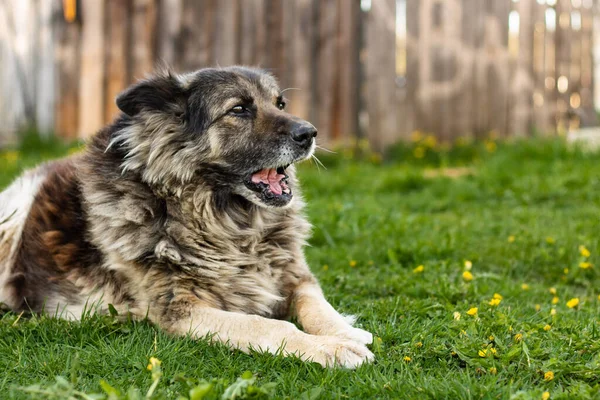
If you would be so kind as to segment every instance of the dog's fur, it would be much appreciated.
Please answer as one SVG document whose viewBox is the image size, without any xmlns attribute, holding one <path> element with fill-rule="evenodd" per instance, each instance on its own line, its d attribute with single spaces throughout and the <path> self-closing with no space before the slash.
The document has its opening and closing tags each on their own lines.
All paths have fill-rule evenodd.
<svg viewBox="0 0 600 400">
<path fill-rule="evenodd" d="M 202 70 L 181 76 L 166 72 L 132 86 L 116 99 L 122 115 L 92 138 L 83 154 L 43 165 L 26 173 L 0 194 L 0 301 L 16 311 L 48 312 L 66 318 L 80 318 L 85 310 L 104 313 L 111 303 L 119 312 L 148 318 L 164 330 L 175 334 L 208 337 L 240 349 L 292 354 L 330 366 L 355 367 L 374 358 L 365 345 L 373 341 L 370 333 L 354 327 L 330 306 L 306 263 L 302 248 L 311 228 L 302 213 L 303 204 L 293 164 L 312 155 L 316 130 L 309 124 L 282 111 L 284 101 L 274 77 L 262 71 L 244 66 Z M 279 194 L 254 175 L 261 170 L 275 171 L 276 167 L 285 167 L 286 178 L 274 185 L 283 191 Z M 284 320 L 294 315 L 305 331 Z"/>
</svg>

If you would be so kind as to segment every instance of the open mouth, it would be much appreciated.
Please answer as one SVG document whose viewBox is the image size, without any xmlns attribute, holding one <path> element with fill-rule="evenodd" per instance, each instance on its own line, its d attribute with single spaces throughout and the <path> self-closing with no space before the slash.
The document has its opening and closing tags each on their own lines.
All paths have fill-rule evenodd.
<svg viewBox="0 0 600 400">
<path fill-rule="evenodd" d="M 258 194 L 259 198 L 266 204 L 276 206 L 282 206 L 287 204 L 292 199 L 293 195 L 291 190 L 288 185 L 288 176 L 285 170 L 289 165 L 272 168 L 264 168 L 252 174 L 249 180 L 246 184 L 247 187 Z"/>
</svg>

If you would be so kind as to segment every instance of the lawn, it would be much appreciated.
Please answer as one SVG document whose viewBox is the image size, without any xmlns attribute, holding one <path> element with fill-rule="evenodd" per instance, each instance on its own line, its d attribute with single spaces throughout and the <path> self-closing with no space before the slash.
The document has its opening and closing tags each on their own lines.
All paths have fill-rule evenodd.
<svg viewBox="0 0 600 400">
<path fill-rule="evenodd" d="M 225 398 L 257 398 L 268 393 L 274 398 L 305 399 L 433 398 L 600 399 L 600 154 L 568 150 L 559 140 L 530 140 L 511 143 L 488 141 L 477 143 L 459 142 L 451 149 L 441 147 L 430 138 L 415 137 L 414 143 L 396 148 L 385 163 L 376 155 L 361 152 L 359 161 L 348 152 L 321 156 L 327 170 L 308 163 L 301 166 L 301 176 L 314 232 L 306 255 L 330 302 L 342 312 L 358 314 L 360 326 L 374 333 L 376 362 L 356 370 L 328 369 L 295 359 L 259 354 L 248 355 L 200 341 L 169 337 L 147 322 L 119 322 L 113 317 L 90 317 L 79 323 L 5 313 L 0 319 L 0 398 L 41 398 L 31 391 L 100 393 L 112 392 L 107 383 L 124 392 L 136 386 L 144 396 L 155 381 L 155 398 L 190 397 L 189 387 L 195 387 L 196 398 L 219 398 L 226 389 Z M 67 147 L 54 144 L 42 156 L 32 144 L 18 151 L 0 152 L 0 186 L 7 184 L 22 167 L 69 151 Z M 162 361 L 160 365 L 148 370 L 150 356 Z M 23 390 L 34 383 L 40 387 Z"/>
</svg>

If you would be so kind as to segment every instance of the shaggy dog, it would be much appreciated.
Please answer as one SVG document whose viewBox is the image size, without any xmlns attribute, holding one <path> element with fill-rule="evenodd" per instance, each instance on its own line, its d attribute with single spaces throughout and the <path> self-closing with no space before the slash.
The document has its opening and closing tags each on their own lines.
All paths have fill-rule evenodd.
<svg viewBox="0 0 600 400">
<path fill-rule="evenodd" d="M 79 319 L 84 311 L 105 312 L 111 303 L 119 312 L 149 319 L 167 332 L 199 338 L 207 337 L 245 351 L 254 350 L 295 356 L 325 365 L 354 368 L 374 358 L 365 345 L 372 342 L 372 334 L 352 326 L 350 319 L 340 315 L 326 300 L 302 253 L 310 227 L 303 214 L 303 203 L 293 164 L 313 155 L 317 130 L 309 123 L 284 112 L 285 101 L 274 77 L 260 70 L 246 67 L 228 67 L 178 75 L 166 72 L 133 85 L 116 99 L 122 113 L 113 123 L 92 137 L 83 154 L 46 164 L 24 174 L 0 195 L 0 301 L 16 311 L 46 312 L 65 318 Z M 304 331 L 284 320 L 294 315 Z"/>
</svg>

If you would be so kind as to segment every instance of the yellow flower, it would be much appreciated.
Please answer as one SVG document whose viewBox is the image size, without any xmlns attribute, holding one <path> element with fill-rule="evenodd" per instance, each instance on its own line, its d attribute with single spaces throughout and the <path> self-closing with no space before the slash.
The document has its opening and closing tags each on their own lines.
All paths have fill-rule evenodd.
<svg viewBox="0 0 600 400">
<path fill-rule="evenodd" d="M 418 342 L 414 345 L 418 348 L 422 348 L 423 344 L 422 342 Z"/>
<path fill-rule="evenodd" d="M 557 293 L 557 292 L 556 288 L 552 287 L 548 289 L 550 290 L 549 291 L 552 295 L 556 295 Z"/>
<path fill-rule="evenodd" d="M 556 309 L 552 308 L 554 309 L 551 309 L 550 314 L 551 315 L 553 316 L 556 315 L 557 312 Z"/>
<path fill-rule="evenodd" d="M 460 312 L 456 311 L 453 314 L 454 321 L 455 320 L 460 320 L 461 316 Z"/>
<path fill-rule="evenodd" d="M 324 271 L 326 271 L 330 268 L 329 267 L 326 263 L 326 265 L 322 265 L 324 266 L 322 267 Z"/>
<path fill-rule="evenodd" d="M 516 239 L 514 235 L 510 235 L 508 238 L 508 242 L 511 243 L 513 243 Z"/>
<path fill-rule="evenodd" d="M 418 146 L 413 150 L 413 154 L 415 158 L 420 159 L 424 157 L 425 155 L 425 149 L 422 147 Z"/>
<path fill-rule="evenodd" d="M 551 302 L 553 304 L 557 304 L 559 301 L 559 297 L 555 296 L 554 296 Z"/>
<path fill-rule="evenodd" d="M 493 335 L 491 335 L 488 337 L 489 341 L 494 341 L 495 339 Z"/>
<path fill-rule="evenodd" d="M 530 286 L 528 284 L 524 283 L 521 286 L 522 290 L 529 290 Z"/>
<path fill-rule="evenodd" d="M 412 360 L 411 357 L 407 356 L 406 356 L 403 358 L 405 362 L 410 362 Z"/>
<path fill-rule="evenodd" d="M 563 272 L 564 272 L 565 275 L 569 273 L 569 269 L 568 268 L 564 268 Z"/>
<path fill-rule="evenodd" d="M 593 267 L 593 265 L 589 262 L 581 262 L 579 265 L 580 268 L 583 269 L 588 269 Z"/>
<path fill-rule="evenodd" d="M 158 366 L 160 366 L 161 365 L 161 361 L 158 359 L 154 357 L 152 357 L 149 359 L 149 363 L 147 367 L 148 370 L 151 371 Z"/>
<path fill-rule="evenodd" d="M 356 267 L 357 263 L 355 260 L 351 260 L 349 263 L 349 266 L 353 268 Z"/>
<path fill-rule="evenodd" d="M 6 151 L 2 156 L 7 162 L 9 164 L 13 164 L 17 162 L 20 157 L 20 155 L 18 151 Z"/>
<path fill-rule="evenodd" d="M 580 301 L 579 300 L 578 298 L 573 298 L 566 303 L 566 304 L 568 308 L 574 308 L 578 306 Z"/>
<path fill-rule="evenodd" d="M 550 393 L 546 391 L 547 392 L 543 392 L 542 396 L 542 400 L 548 400 L 550 397 Z"/>
<path fill-rule="evenodd" d="M 520 334 L 516 334 L 514 337 L 515 342 L 519 342 L 522 341 L 523 337 L 523 335 L 519 333 Z"/>
<path fill-rule="evenodd" d="M 494 355 L 498 354 L 497 353 L 497 349 L 493 347 L 491 349 L 490 347 L 490 352 Z"/>
<path fill-rule="evenodd" d="M 582 256 L 586 258 L 590 257 L 591 253 L 590 252 L 584 245 L 580 245 L 579 247 L 579 251 L 581 255 Z"/>
<path fill-rule="evenodd" d="M 600 295 L 598 295 L 598 299 L 600 302 Z"/>
<path fill-rule="evenodd" d="M 546 242 L 549 244 L 553 244 L 555 243 L 555 239 L 551 237 L 546 237 Z"/>
<path fill-rule="evenodd" d="M 497 293 L 494 293 L 493 298 L 496 299 L 502 300 L 503 298 L 503 296 Z"/>
<path fill-rule="evenodd" d="M 467 271 L 471 270 L 472 266 L 472 262 L 468 260 L 467 259 L 464 263 L 464 267 Z"/>
<path fill-rule="evenodd" d="M 492 298 L 489 302 L 488 304 L 491 306 L 496 306 L 500 304 L 501 300 L 501 299 L 496 298 Z"/>
<path fill-rule="evenodd" d="M 543 329 L 545 330 L 543 331 L 547 331 L 551 330 L 551 325 L 547 324 L 548 325 L 545 325 Z"/>
<path fill-rule="evenodd" d="M 416 142 L 420 141 L 422 139 L 423 135 L 420 131 L 416 130 L 411 133 L 411 141 Z"/>
<path fill-rule="evenodd" d="M 478 351 L 478 355 L 483 358 L 486 357 L 487 353 L 487 349 L 483 349 Z"/>
<path fill-rule="evenodd" d="M 469 282 L 469 281 L 473 280 L 473 276 L 471 272 L 469 271 L 464 271 L 462 275 L 462 277 L 465 281 Z"/>
<path fill-rule="evenodd" d="M 491 153 L 495 151 L 497 147 L 496 143 L 492 141 L 487 141 L 485 144 L 486 150 Z"/>
<path fill-rule="evenodd" d="M 471 316 L 476 316 L 478 311 L 478 308 L 476 307 L 472 307 L 474 308 L 470 308 L 466 313 Z"/>
<path fill-rule="evenodd" d="M 535 304 L 535 307 L 534 307 L 536 311 L 540 311 L 541 307 L 541 305 L 539 304 Z"/>
<path fill-rule="evenodd" d="M 492 366 L 489 370 L 489 371 L 492 375 L 496 375 L 497 373 L 497 368 L 493 367 Z"/>
<path fill-rule="evenodd" d="M 554 379 L 554 373 L 551 371 L 546 371 L 544 375 L 544 380 L 546 381 L 550 381 Z"/>
<path fill-rule="evenodd" d="M 428 147 L 432 147 L 431 148 L 435 147 L 437 143 L 437 139 L 432 135 L 426 135 L 428 136 L 424 139 L 423 144 Z"/>
<path fill-rule="evenodd" d="M 424 270 L 424 266 L 422 265 L 421 265 L 417 266 L 417 267 L 413 269 L 413 273 L 422 273 Z"/>
</svg>

